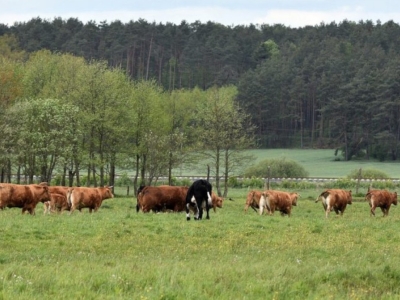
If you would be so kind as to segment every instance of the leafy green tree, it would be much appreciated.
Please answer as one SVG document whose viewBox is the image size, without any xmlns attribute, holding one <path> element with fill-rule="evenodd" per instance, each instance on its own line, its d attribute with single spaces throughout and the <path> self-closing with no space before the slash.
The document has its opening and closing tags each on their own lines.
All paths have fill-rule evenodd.
<svg viewBox="0 0 400 300">
<path fill-rule="evenodd" d="M 78 112 L 78 108 L 68 104 L 64 104 L 58 100 L 50 99 L 27 99 L 16 103 L 8 110 L 6 115 L 7 123 L 3 129 L 7 136 L 12 142 L 9 150 L 14 156 L 19 165 L 23 167 L 24 173 L 27 177 L 29 182 L 33 184 L 35 175 L 40 175 L 40 181 L 51 181 L 52 174 L 60 159 L 70 157 L 72 154 L 74 142 L 79 138 L 79 132 L 76 131 L 75 124 L 80 121 L 75 118 Z"/>
<path fill-rule="evenodd" d="M 201 153 L 211 163 L 216 179 L 215 185 L 219 195 L 226 196 L 228 191 L 228 178 L 235 169 L 249 162 L 253 158 L 243 154 L 243 150 L 253 147 L 255 142 L 252 133 L 254 129 L 250 124 L 249 116 L 241 111 L 235 99 L 237 94 L 237 89 L 233 86 L 218 88 L 214 87 L 206 91 L 204 99 L 198 100 L 195 119 L 196 121 L 197 134 L 203 150 Z M 223 187 L 223 192 L 221 192 L 220 178 L 224 178 Z"/>
</svg>

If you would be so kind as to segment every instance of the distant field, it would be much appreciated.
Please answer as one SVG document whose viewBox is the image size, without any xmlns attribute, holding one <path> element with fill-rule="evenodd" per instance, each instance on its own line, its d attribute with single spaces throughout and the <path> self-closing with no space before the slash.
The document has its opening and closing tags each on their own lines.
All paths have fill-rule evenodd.
<svg viewBox="0 0 400 300">
<path fill-rule="evenodd" d="M 256 150 L 248 150 L 249 153 L 253 154 L 256 158 L 254 164 L 265 159 L 282 158 L 290 159 L 299 162 L 309 173 L 309 177 L 321 177 L 336 178 L 345 177 L 353 170 L 361 168 L 364 169 L 376 169 L 385 173 L 392 178 L 400 178 L 400 163 L 391 161 L 381 162 L 374 160 L 354 160 L 346 162 L 347 161 L 335 161 L 335 149 L 258 149 Z M 180 174 L 185 175 L 199 175 L 199 171 L 184 171 L 182 172 L 175 172 L 176 176 Z"/>
</svg>

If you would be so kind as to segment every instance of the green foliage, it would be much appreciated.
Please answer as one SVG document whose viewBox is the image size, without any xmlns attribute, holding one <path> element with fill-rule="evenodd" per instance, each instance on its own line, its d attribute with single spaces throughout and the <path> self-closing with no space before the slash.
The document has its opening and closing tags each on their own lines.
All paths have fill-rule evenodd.
<svg viewBox="0 0 400 300">
<path fill-rule="evenodd" d="M 249 168 L 244 171 L 244 176 L 248 177 L 252 176 L 261 177 L 268 177 L 268 167 L 270 167 L 270 177 L 291 178 L 300 178 L 308 176 L 308 172 L 304 169 L 304 167 L 295 161 L 284 158 L 278 159 L 268 159 L 261 161 L 256 165 Z"/>
<path fill-rule="evenodd" d="M 193 183 L 192 182 L 190 179 L 186 178 L 179 179 L 175 177 L 172 177 L 172 185 L 175 186 L 189 186 Z"/>
<path fill-rule="evenodd" d="M 119 177 L 119 178 L 115 180 L 115 185 L 118 186 L 131 186 L 133 183 L 131 179 L 128 175 L 127 172 L 123 172 Z"/>
<path fill-rule="evenodd" d="M 86 175 L 84 175 L 80 177 L 80 186 L 94 186 L 94 180 L 93 176 L 90 176 L 90 181 L 88 185 L 88 176 Z M 96 176 L 97 185 L 98 183 L 99 185 L 100 180 L 99 176 Z"/>
<path fill-rule="evenodd" d="M 362 169 L 361 172 L 361 178 L 364 179 L 388 179 L 389 177 L 388 175 L 383 172 L 379 170 L 373 169 Z M 359 170 L 355 169 L 356 170 L 352 170 L 347 176 L 347 178 L 352 179 L 358 179 L 359 177 Z"/>
<path fill-rule="evenodd" d="M 253 188 L 263 188 L 264 186 L 265 181 L 261 178 L 258 178 L 253 176 L 250 178 L 244 178 L 242 182 L 242 187 Z"/>
</svg>

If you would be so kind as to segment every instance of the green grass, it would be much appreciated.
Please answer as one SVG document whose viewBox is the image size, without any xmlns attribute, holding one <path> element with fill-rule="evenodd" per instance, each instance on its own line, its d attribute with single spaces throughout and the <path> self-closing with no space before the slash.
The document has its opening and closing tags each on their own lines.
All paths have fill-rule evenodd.
<svg viewBox="0 0 400 300">
<path fill-rule="evenodd" d="M 365 169 L 375 169 L 380 170 L 385 173 L 391 178 L 400 178 L 400 162 L 396 161 L 392 161 L 380 162 L 374 159 L 366 160 L 359 160 L 343 161 L 343 157 L 334 155 L 335 151 L 334 149 L 253 149 L 246 152 L 255 156 L 255 161 L 251 164 L 256 164 L 261 161 L 267 159 L 284 158 L 296 161 L 304 167 L 309 173 L 309 177 L 338 178 L 345 177 L 350 174 L 352 170 Z M 189 170 L 175 170 L 174 176 L 181 176 L 179 175 L 189 176 L 198 175 L 205 176 L 206 168 L 200 164 L 198 170 L 193 169 Z M 341 157 L 342 161 L 336 161 L 334 160 Z M 243 167 L 244 170 L 251 165 Z"/>
<path fill-rule="evenodd" d="M 338 217 L 332 213 L 326 220 L 321 203 L 314 203 L 318 190 L 301 191 L 302 198 L 292 212 L 292 218 L 282 217 L 277 213 L 273 216 L 260 216 L 251 210 L 243 212 L 247 190 L 231 190 L 230 195 L 236 201 L 225 201 L 223 208 L 211 213 L 209 220 L 187 222 L 184 213 L 144 214 L 135 212 L 135 198 L 123 197 L 105 201 L 97 213 L 89 214 L 87 210 L 82 213 L 43 216 L 41 203 L 37 208 L 36 216 L 22 215 L 20 209 L 7 209 L 0 212 L 0 299 L 323 299 L 391 299 L 400 297 L 400 258 L 398 254 L 400 215 L 397 207 L 392 207 L 388 217 L 370 217 L 368 204 L 362 201 L 356 201 L 346 209 L 343 217 Z"/>
<path fill-rule="evenodd" d="M 309 173 L 309 177 L 324 177 L 333 178 L 346 177 L 352 170 L 365 169 L 375 169 L 380 170 L 387 174 L 391 178 L 400 178 L 400 163 L 391 161 L 381 162 L 373 159 L 367 160 L 335 161 L 336 156 L 334 155 L 335 151 L 334 149 L 259 149 L 255 150 L 249 150 L 256 158 L 256 163 L 264 159 L 285 158 L 293 160 L 301 164 Z"/>
</svg>

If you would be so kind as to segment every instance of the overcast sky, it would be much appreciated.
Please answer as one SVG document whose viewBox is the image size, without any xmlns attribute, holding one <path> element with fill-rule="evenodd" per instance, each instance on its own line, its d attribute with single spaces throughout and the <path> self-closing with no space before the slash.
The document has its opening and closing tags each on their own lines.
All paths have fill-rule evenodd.
<svg viewBox="0 0 400 300">
<path fill-rule="evenodd" d="M 117 20 L 127 23 L 131 20 L 135 21 L 141 18 L 149 22 L 164 23 L 169 22 L 178 24 L 183 20 L 191 23 L 198 20 L 204 23 L 208 21 L 217 22 L 226 25 L 268 24 L 272 25 L 277 23 L 292 27 L 302 27 L 308 25 L 314 26 L 322 22 L 327 23 L 334 21 L 338 23 L 346 19 L 350 21 L 371 20 L 374 24 L 379 20 L 383 23 L 392 20 L 396 23 L 400 23 L 400 0 L 251 0 L 226 0 L 219 1 L 204 0 L 200 1 L 182 0 L 171 1 L 165 0 L 66 0 L 0 0 L 0 23 L 10 26 L 17 22 L 23 22 L 38 17 L 52 21 L 56 16 L 66 20 L 71 17 L 77 18 L 84 23 L 91 21 L 98 23 L 102 21 L 111 22 Z"/>
</svg>

